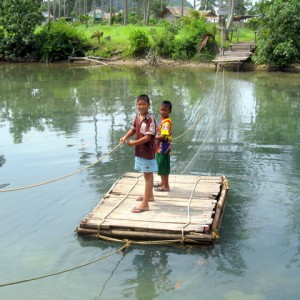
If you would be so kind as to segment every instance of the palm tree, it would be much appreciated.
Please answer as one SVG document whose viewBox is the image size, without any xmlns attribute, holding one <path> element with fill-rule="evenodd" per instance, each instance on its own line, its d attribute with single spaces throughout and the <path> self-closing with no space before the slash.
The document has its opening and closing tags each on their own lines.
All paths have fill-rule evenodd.
<svg viewBox="0 0 300 300">
<path fill-rule="evenodd" d="M 123 20 L 123 25 L 125 26 L 127 25 L 127 21 L 128 7 L 128 0 L 123 0 L 124 13 Z"/>
<path fill-rule="evenodd" d="M 145 23 L 148 27 L 149 24 L 150 14 L 150 6 L 151 0 L 146 0 L 146 10 L 145 19 Z"/>
<path fill-rule="evenodd" d="M 48 24 L 50 24 L 50 0 L 48 0 L 47 4 L 48 4 L 47 8 L 48 16 Z"/>
<path fill-rule="evenodd" d="M 201 0 L 200 7 L 199 5 L 199 10 L 209 10 L 214 13 L 215 13 L 215 8 L 217 5 L 216 0 Z"/>
</svg>

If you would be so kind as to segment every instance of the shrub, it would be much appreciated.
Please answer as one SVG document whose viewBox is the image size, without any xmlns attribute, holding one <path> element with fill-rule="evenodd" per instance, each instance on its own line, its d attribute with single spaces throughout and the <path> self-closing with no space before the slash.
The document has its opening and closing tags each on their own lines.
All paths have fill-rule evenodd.
<svg viewBox="0 0 300 300">
<path fill-rule="evenodd" d="M 150 42 L 148 37 L 145 32 L 144 32 L 141 30 L 133 30 L 129 35 L 130 48 L 130 52 L 135 56 L 140 56 L 144 55 L 149 51 L 150 47 Z"/>
<path fill-rule="evenodd" d="M 2 59 L 13 60 L 22 59 L 31 57 L 34 45 L 34 37 L 33 33 L 37 25 L 41 23 L 43 19 L 43 17 L 40 11 L 41 5 L 39 0 L 0 0 L 0 22 L 1 26 L 0 41 L 0 55 Z"/>
<path fill-rule="evenodd" d="M 57 21 L 45 26 L 36 36 L 36 43 L 37 47 L 36 54 L 41 60 L 45 62 L 49 62 L 61 60 L 68 58 L 70 56 L 80 56 L 84 55 L 84 53 L 90 46 L 86 38 L 75 28 L 71 25 L 64 21 Z"/>
<path fill-rule="evenodd" d="M 197 50 L 197 42 L 193 37 L 189 37 L 187 36 L 177 40 L 176 39 L 174 52 L 173 57 L 173 58 L 183 60 L 188 60 L 190 59 L 196 54 Z"/>
<path fill-rule="evenodd" d="M 257 43 L 257 49 L 252 59 L 258 64 L 268 64 L 271 68 L 276 69 L 290 64 L 300 62 L 300 42 L 299 38 L 300 24 L 299 12 L 300 8 L 300 4 L 298 0 L 292 0 L 284 1 L 274 0 L 270 5 L 265 15 L 261 20 L 261 25 Z"/>
<path fill-rule="evenodd" d="M 35 43 L 34 36 L 32 35 L 22 38 L 19 36 L 7 35 L 9 36 L 4 36 L 0 33 L 0 58 L 5 60 L 12 61 L 17 61 L 30 60 L 34 59 L 35 55 L 34 56 Z"/>
<path fill-rule="evenodd" d="M 164 25 L 165 27 L 163 31 L 159 35 L 155 30 L 152 34 L 152 38 L 154 41 L 154 47 L 156 50 L 158 55 L 164 57 L 172 57 L 172 56 L 174 52 L 175 42 L 175 37 L 178 32 L 178 27 L 174 25 L 169 23 L 165 23 Z"/>
<path fill-rule="evenodd" d="M 177 40 L 175 40 L 175 50 L 173 56 L 173 57 L 177 59 L 186 60 L 190 59 L 197 53 L 198 45 L 202 37 L 206 32 L 207 34 L 207 24 L 204 19 L 201 19 L 197 20 L 189 20 L 189 22 L 185 25 L 184 29 Z"/>
</svg>

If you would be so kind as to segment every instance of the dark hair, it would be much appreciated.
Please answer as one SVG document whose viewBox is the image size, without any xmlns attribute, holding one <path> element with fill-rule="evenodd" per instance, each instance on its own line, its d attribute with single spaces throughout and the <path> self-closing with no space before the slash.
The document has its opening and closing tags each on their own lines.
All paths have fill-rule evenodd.
<svg viewBox="0 0 300 300">
<path fill-rule="evenodd" d="M 172 111 L 172 103 L 169 101 L 163 101 L 161 104 L 161 105 L 166 106 L 169 108 L 170 112 Z"/>
<path fill-rule="evenodd" d="M 150 104 L 150 100 L 148 95 L 143 94 L 139 96 L 138 95 L 137 102 L 140 100 L 144 101 L 149 104 Z"/>
</svg>

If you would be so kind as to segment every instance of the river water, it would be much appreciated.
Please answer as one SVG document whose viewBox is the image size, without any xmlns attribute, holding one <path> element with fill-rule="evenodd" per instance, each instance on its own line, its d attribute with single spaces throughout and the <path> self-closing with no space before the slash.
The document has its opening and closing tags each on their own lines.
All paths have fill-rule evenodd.
<svg viewBox="0 0 300 300">
<path fill-rule="evenodd" d="M 300 295 L 300 186 L 300 74 L 251 72 L 239 73 L 224 72 L 215 73 L 211 69 L 175 68 L 153 69 L 117 66 L 98 67 L 70 64 L 45 65 L 35 64 L 1 64 L 0 69 L 0 180 L 1 190 L 20 188 L 50 181 L 81 169 L 100 159 L 99 163 L 77 174 L 43 185 L 0 193 L 0 285 L 0 299 L 181 299 L 279 299 L 298 299 Z M 220 237 L 214 247 L 170 245 L 153 246 L 133 245 L 123 253 L 119 252 L 108 257 L 104 257 L 122 246 L 122 244 L 78 237 L 74 231 L 82 218 L 97 204 L 102 196 L 119 177 L 127 171 L 133 171 L 133 149 L 122 145 L 109 156 L 104 156 L 118 144 L 118 140 L 128 129 L 135 114 L 135 97 L 143 93 L 151 95 L 153 113 L 158 117 L 159 103 L 165 99 L 173 102 L 174 148 L 172 159 L 172 174 L 226 175 L 230 185 L 227 203 L 219 233 Z M 26 280 L 74 268 L 99 259 L 99 261 L 84 267 L 53 276 L 31 281 Z M 8 285 L 23 280 L 27 282 Z"/>
</svg>

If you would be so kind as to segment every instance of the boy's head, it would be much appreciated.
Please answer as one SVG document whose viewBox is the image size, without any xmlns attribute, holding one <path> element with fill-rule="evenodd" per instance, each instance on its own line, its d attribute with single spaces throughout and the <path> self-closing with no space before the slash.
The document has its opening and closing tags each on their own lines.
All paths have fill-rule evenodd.
<svg viewBox="0 0 300 300">
<path fill-rule="evenodd" d="M 171 113 L 172 109 L 172 103 L 169 101 L 163 101 L 160 106 L 160 114 L 162 118 L 168 118 L 170 113 Z"/>
<path fill-rule="evenodd" d="M 149 96 L 145 95 L 139 95 L 136 102 L 136 106 L 138 110 L 141 115 L 146 116 L 150 107 L 150 101 Z"/>
<path fill-rule="evenodd" d="M 143 94 L 139 96 L 138 97 L 136 101 L 136 102 L 140 101 L 140 100 L 145 102 L 150 105 L 150 100 L 148 95 Z"/>
<path fill-rule="evenodd" d="M 172 113 L 172 103 L 169 101 L 163 101 L 161 104 L 161 106 L 164 106 L 168 108 L 170 113 L 171 111 Z"/>
</svg>

